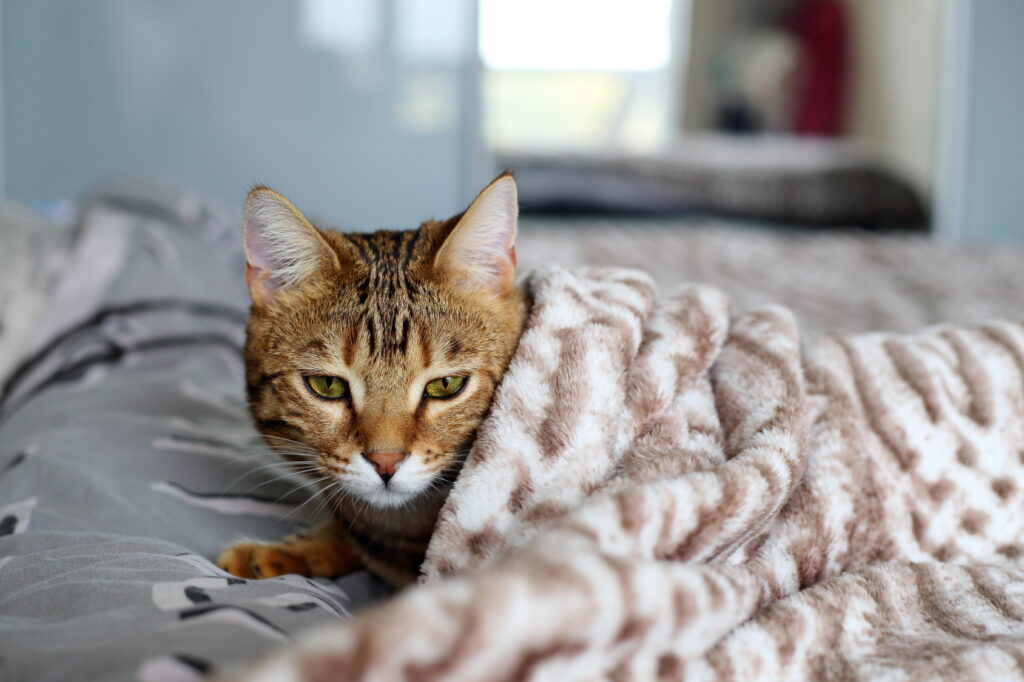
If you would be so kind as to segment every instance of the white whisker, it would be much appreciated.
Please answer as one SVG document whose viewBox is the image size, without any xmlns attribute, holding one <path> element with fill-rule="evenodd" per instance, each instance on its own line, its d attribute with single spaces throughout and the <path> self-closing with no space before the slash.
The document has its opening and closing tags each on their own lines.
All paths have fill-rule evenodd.
<svg viewBox="0 0 1024 682">
<path fill-rule="evenodd" d="M 267 484 L 276 480 L 290 476 L 300 476 L 311 471 L 315 471 L 318 467 L 312 464 L 307 463 L 299 464 L 289 464 L 282 462 L 273 462 L 244 472 L 233 480 L 226 486 L 229 490 L 236 484 L 243 480 L 247 477 L 269 469 L 279 469 L 283 467 L 288 467 L 288 470 L 281 473 L 280 475 L 259 483 L 255 487 Z"/>
<path fill-rule="evenodd" d="M 283 497 L 301 488 L 310 486 L 314 481 L 310 480 L 304 480 L 296 481 L 296 474 L 292 472 L 287 472 L 268 480 L 262 481 L 250 487 L 240 494 L 245 495 L 259 488 L 281 480 L 291 479 L 296 484 L 285 493 L 278 498 L 278 502 L 282 496 Z M 315 468 L 307 471 L 301 472 L 303 474 L 308 474 L 314 472 Z"/>
</svg>

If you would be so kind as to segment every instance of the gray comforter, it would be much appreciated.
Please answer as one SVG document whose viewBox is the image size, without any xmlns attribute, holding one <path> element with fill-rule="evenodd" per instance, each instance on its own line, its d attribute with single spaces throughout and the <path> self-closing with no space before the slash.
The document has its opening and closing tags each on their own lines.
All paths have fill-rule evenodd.
<svg viewBox="0 0 1024 682">
<path fill-rule="evenodd" d="M 236 217 L 187 192 L 137 186 L 94 197 L 84 212 L 82 230 L 50 316 L 62 320 L 59 333 L 24 356 L 4 384 L 0 414 L 0 680 L 189 680 L 221 666 L 260 655 L 310 625 L 338 617 L 386 591 L 365 573 L 333 583 L 292 576 L 249 582 L 228 576 L 209 561 L 227 544 L 243 537 L 274 539 L 309 521 L 318 509 L 298 481 L 285 477 L 256 437 L 245 412 L 240 351 L 246 307 Z"/>
</svg>

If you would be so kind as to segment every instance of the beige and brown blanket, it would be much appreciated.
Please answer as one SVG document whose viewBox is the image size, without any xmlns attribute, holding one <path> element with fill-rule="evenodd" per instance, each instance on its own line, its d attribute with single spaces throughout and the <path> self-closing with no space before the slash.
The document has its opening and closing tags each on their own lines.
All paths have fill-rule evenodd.
<svg viewBox="0 0 1024 682">
<path fill-rule="evenodd" d="M 528 281 L 534 307 L 517 354 L 437 526 L 424 567 L 424 583 L 381 606 L 309 636 L 243 675 L 253 680 L 554 680 L 998 679 L 1024 676 L 1024 329 L 1018 322 L 936 327 L 912 335 L 876 334 L 823 338 L 803 347 L 792 314 L 775 306 L 734 317 L 724 293 L 695 286 L 661 299 L 645 274 L 619 269 L 543 269 Z"/>
</svg>

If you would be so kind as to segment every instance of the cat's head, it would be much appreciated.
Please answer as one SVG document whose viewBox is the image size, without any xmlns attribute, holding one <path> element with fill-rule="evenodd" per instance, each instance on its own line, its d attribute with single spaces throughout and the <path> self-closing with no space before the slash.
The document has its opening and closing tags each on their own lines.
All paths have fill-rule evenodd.
<svg viewBox="0 0 1024 682">
<path fill-rule="evenodd" d="M 317 229 L 286 198 L 265 187 L 253 188 L 246 202 L 244 230 L 248 285 L 252 300 L 246 348 L 247 382 L 251 413 L 265 440 L 303 472 L 341 496 L 363 500 L 378 508 L 399 507 L 431 489 L 441 489 L 453 478 L 476 429 L 486 413 L 521 333 L 525 307 L 514 283 L 518 201 L 514 179 L 506 173 L 490 184 L 463 214 L 442 222 L 428 221 L 415 230 L 349 234 Z"/>
</svg>

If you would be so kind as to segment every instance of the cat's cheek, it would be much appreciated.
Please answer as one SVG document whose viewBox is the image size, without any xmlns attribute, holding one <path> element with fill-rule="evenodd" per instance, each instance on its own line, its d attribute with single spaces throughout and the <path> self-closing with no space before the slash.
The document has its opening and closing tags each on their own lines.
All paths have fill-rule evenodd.
<svg viewBox="0 0 1024 682">
<path fill-rule="evenodd" d="M 420 453 L 428 468 L 433 468 L 450 453 L 463 449 L 467 445 L 479 424 L 481 420 L 476 414 L 467 414 L 461 412 L 445 416 L 444 419 L 430 425 L 429 429 L 425 429 L 418 435 L 416 452 Z"/>
<path fill-rule="evenodd" d="M 364 457 L 356 457 L 347 468 L 346 475 L 343 480 L 343 487 L 360 497 L 366 499 L 375 495 L 384 488 L 383 481 L 369 462 Z"/>
</svg>

